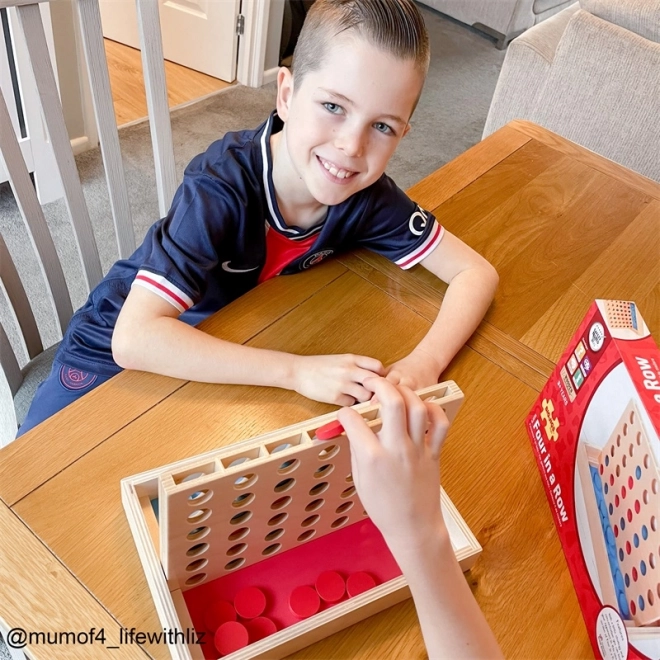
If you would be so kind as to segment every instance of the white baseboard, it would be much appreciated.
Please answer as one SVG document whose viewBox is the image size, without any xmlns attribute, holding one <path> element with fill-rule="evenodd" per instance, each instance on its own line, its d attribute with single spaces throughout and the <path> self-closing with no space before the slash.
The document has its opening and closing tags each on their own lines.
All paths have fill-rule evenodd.
<svg viewBox="0 0 660 660">
<path fill-rule="evenodd" d="M 269 83 L 276 80 L 278 72 L 280 67 L 274 67 L 264 71 L 262 85 Z"/>
<path fill-rule="evenodd" d="M 86 136 L 80 136 L 82 137 L 75 138 L 70 141 L 72 150 L 74 155 L 77 155 L 83 152 L 91 149 L 98 145 L 94 144 L 91 144 L 89 138 Z"/>
</svg>

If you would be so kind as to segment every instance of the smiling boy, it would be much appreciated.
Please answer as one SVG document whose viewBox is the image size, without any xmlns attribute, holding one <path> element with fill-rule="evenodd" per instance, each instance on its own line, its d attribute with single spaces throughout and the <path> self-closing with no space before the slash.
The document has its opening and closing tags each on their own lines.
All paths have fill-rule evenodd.
<svg viewBox="0 0 660 660">
<path fill-rule="evenodd" d="M 387 162 L 410 127 L 409 121 L 421 93 L 429 61 L 428 37 L 421 16 L 411 0 L 317 0 L 308 14 L 294 54 L 293 71 L 283 68 L 278 73 L 277 109 L 260 128 L 228 134 L 189 164 L 167 217 L 151 226 L 143 243 L 129 259 L 116 263 L 71 320 L 48 379 L 41 385 L 19 435 L 124 368 L 142 370 L 195 381 L 273 386 L 291 389 L 313 399 L 345 406 L 372 397 L 362 383 L 377 374 L 415 389 L 433 383 L 479 324 L 493 297 L 498 277 L 489 263 L 438 224 L 431 214 L 416 206 L 384 173 Z M 437 320 L 413 352 L 387 368 L 373 357 L 356 355 L 301 356 L 239 345 L 202 333 L 195 324 L 270 277 L 303 271 L 335 253 L 362 246 L 381 254 L 405 269 L 419 263 L 449 285 Z"/>
</svg>

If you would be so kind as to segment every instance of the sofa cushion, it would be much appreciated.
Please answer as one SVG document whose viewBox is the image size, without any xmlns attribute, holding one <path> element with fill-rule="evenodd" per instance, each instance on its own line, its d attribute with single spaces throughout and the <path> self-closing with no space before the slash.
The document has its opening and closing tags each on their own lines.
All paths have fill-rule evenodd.
<svg viewBox="0 0 660 660">
<path fill-rule="evenodd" d="M 660 3 L 656 0 L 627 0 L 623 2 L 619 0 L 580 0 L 581 7 L 590 13 L 609 22 L 629 30 L 647 39 L 660 43 Z"/>
<path fill-rule="evenodd" d="M 533 4 L 533 13 L 537 15 L 548 11 L 556 8 L 561 5 L 565 4 L 566 0 L 535 0 Z"/>
</svg>

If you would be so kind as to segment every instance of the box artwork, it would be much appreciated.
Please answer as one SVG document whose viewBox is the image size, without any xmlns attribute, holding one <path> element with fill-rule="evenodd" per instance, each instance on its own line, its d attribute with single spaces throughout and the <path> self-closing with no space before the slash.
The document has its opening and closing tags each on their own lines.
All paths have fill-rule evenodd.
<svg viewBox="0 0 660 660">
<path fill-rule="evenodd" d="M 608 659 L 643 658 L 660 659 L 660 353 L 634 302 L 597 300 L 592 306 L 527 418 L 527 429 L 596 657 Z"/>
</svg>

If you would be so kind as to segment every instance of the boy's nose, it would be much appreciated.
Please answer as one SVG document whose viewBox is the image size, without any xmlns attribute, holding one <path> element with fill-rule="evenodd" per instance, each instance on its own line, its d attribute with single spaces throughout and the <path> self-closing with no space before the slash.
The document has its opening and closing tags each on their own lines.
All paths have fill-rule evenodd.
<svg viewBox="0 0 660 660">
<path fill-rule="evenodd" d="M 347 128 L 339 133 L 336 138 L 336 146 L 348 156 L 353 158 L 360 157 L 363 155 L 365 140 L 363 131 L 360 129 L 354 128 Z"/>
</svg>

